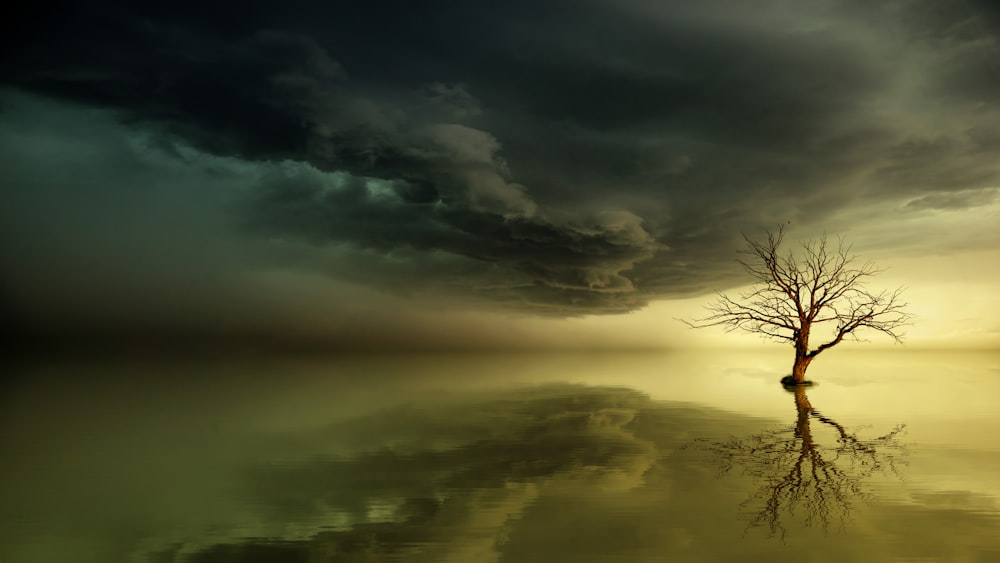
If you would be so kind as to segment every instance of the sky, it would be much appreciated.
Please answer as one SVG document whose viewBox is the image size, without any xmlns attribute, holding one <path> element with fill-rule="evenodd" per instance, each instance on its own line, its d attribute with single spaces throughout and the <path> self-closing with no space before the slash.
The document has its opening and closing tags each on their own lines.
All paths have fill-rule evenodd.
<svg viewBox="0 0 1000 563">
<path fill-rule="evenodd" d="M 783 224 L 790 242 L 826 234 L 846 236 L 856 255 L 887 268 L 875 285 L 906 286 L 914 323 L 907 332 L 910 347 L 1000 347 L 1000 296 L 1000 8 L 988 0 L 790 0 L 458 2 L 290 2 L 102 2 L 23 6 L 4 22 L 0 52 L 0 308 L 7 332 L 28 342 L 134 346 L 286 348 L 339 351 L 665 348 L 761 345 L 757 338 L 691 330 L 675 319 L 697 317 L 715 291 L 733 291 L 749 281 L 736 261 L 744 238 Z"/>
</svg>

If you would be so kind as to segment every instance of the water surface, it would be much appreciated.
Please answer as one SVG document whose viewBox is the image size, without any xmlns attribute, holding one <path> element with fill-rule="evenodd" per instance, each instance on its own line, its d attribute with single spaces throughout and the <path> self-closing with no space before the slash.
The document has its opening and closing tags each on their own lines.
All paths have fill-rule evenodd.
<svg viewBox="0 0 1000 563">
<path fill-rule="evenodd" d="M 409 562 L 696 561 L 1000 561 L 1000 363 L 996 354 L 947 355 L 904 351 L 830 354 L 809 369 L 819 385 L 793 394 L 776 383 L 787 370 L 783 354 L 483 355 L 329 359 L 256 358 L 252 360 L 54 362 L 22 365 L 3 388 L 0 422 L 0 561 L 7 563 L 405 561 Z"/>
</svg>

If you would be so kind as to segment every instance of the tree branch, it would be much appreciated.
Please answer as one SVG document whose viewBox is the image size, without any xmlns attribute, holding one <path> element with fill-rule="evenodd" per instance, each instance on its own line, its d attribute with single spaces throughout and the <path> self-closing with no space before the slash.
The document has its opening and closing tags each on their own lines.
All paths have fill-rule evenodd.
<svg viewBox="0 0 1000 563">
<path fill-rule="evenodd" d="M 765 338 L 792 341 L 811 358 L 849 338 L 861 340 L 856 332 L 867 329 L 884 334 L 899 343 L 903 337 L 902 329 L 913 317 L 904 311 L 908 305 L 902 299 L 903 287 L 890 291 L 873 292 L 867 289 L 866 281 L 884 271 L 871 262 L 856 264 L 851 252 L 852 247 L 838 237 L 835 249 L 825 236 L 802 243 L 799 253 L 780 253 L 785 231 L 780 226 L 776 231 L 766 231 L 766 240 L 756 240 L 744 234 L 747 248 L 740 252 L 748 257 L 736 260 L 756 283 L 750 290 L 733 298 L 724 293 L 717 293 L 717 300 L 706 307 L 709 314 L 703 318 L 681 321 L 693 328 L 721 326 L 728 332 L 738 330 L 759 334 Z M 810 330 L 813 323 L 836 323 L 832 338 L 812 350 L 809 345 Z"/>
</svg>

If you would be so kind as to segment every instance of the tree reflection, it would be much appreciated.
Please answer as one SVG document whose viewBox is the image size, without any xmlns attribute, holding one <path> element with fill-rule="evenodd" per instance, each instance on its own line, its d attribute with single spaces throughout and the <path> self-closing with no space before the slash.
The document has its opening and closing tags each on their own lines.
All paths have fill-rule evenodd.
<svg viewBox="0 0 1000 563">
<path fill-rule="evenodd" d="M 866 480 L 876 474 L 900 477 L 899 470 L 904 463 L 905 445 L 898 440 L 906 425 L 899 425 L 884 435 L 867 439 L 849 431 L 841 424 L 817 411 L 810 403 L 804 386 L 795 386 L 794 391 L 797 419 L 793 426 L 770 430 L 742 438 L 733 436 L 727 441 L 708 443 L 707 449 L 717 455 L 720 461 L 720 474 L 726 474 L 738 467 L 747 475 L 762 483 L 740 506 L 748 511 L 748 529 L 760 527 L 767 529 L 770 536 L 776 536 L 784 540 L 786 531 L 783 518 L 798 518 L 806 526 L 818 526 L 827 531 L 831 524 L 847 525 L 857 502 L 870 503 L 874 497 Z M 827 427 L 833 430 L 834 441 L 823 445 L 820 429 Z M 824 426 L 813 426 L 815 420 Z"/>
</svg>

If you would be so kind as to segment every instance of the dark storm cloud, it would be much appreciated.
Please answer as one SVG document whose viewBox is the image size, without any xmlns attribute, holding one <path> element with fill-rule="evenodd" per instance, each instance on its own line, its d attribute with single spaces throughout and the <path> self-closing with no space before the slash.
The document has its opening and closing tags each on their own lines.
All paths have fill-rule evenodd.
<svg viewBox="0 0 1000 563">
<path fill-rule="evenodd" d="M 291 161 L 270 163 L 213 156 L 115 122 L 108 113 L 10 94 L 2 99 L 7 111 L 0 115 L 0 152 L 6 156 L 0 195 L 0 246 L 6 343 L 25 350 L 17 336 L 50 349 L 63 344 L 75 349 L 151 350 L 260 346 L 283 349 L 368 350 L 384 346 L 407 349 L 489 347 L 491 329 L 448 312 L 449 307 L 482 308 L 485 302 L 508 309 L 560 316 L 587 311 L 616 312 L 638 308 L 643 298 L 618 272 L 653 252 L 655 245 L 634 214 L 605 212 L 556 223 L 533 217 L 502 217 L 460 202 L 444 203 L 428 185 L 321 172 L 308 165 Z M 449 318 L 463 328 L 444 328 L 414 309 L 416 304 L 435 310 L 434 319 Z"/>
<path fill-rule="evenodd" d="M 630 212 L 607 212 L 558 224 L 536 217 L 511 217 L 436 200 L 430 202 L 424 193 L 432 188 L 399 180 L 389 182 L 345 176 L 337 179 L 310 170 L 287 170 L 264 179 L 246 213 L 248 229 L 274 237 L 291 237 L 321 245 L 334 241 L 381 255 L 393 255 L 398 258 L 415 257 L 434 251 L 471 259 L 482 266 L 470 272 L 469 288 L 478 295 L 509 302 L 522 301 L 520 308 L 553 309 L 557 311 L 627 311 L 639 304 L 634 293 L 633 283 L 620 273 L 653 256 L 657 244 L 642 228 L 639 218 Z M 405 282 L 421 277 L 418 261 L 410 262 L 415 268 Z M 378 279 L 357 280 L 376 283 Z"/>
<path fill-rule="evenodd" d="M 485 7 L 460 2 L 370 3 L 337 6 L 304 2 L 243 4 L 231 10 L 206 10 L 201 3 L 104 3 L 22 12 L 2 65 L 8 86 L 115 110 L 123 122 L 158 139 L 161 147 L 183 146 L 263 164 L 270 172 L 249 180 L 238 222 L 246 235 L 341 251 L 336 265 L 308 257 L 300 265 L 379 287 L 462 287 L 459 295 L 552 314 L 628 311 L 657 298 L 685 295 L 733 283 L 732 252 L 740 243 L 739 233 L 791 220 L 808 229 L 851 207 L 891 201 L 917 209 L 985 205 L 1000 176 L 1000 107 L 998 18 L 990 4 L 949 0 L 914 0 L 886 5 L 857 2 L 742 2 L 718 0 L 704 3 L 592 2 L 509 2 Z"/>
</svg>

